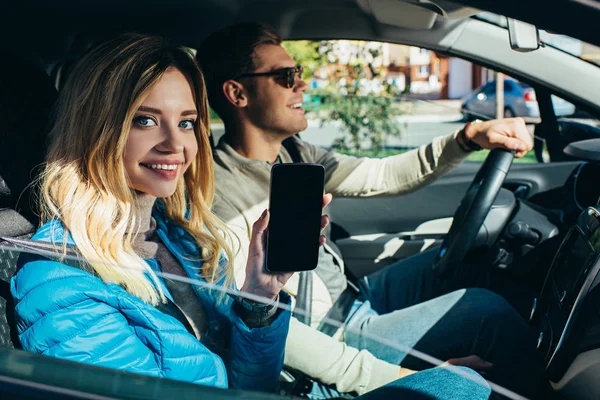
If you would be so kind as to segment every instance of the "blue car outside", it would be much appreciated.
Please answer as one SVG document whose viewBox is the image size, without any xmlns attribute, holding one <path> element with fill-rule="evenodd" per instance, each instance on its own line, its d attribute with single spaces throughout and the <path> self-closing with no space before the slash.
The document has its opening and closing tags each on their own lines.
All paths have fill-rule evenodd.
<svg viewBox="0 0 600 400">
<path fill-rule="evenodd" d="M 504 117 L 508 118 L 518 116 L 528 118 L 540 118 L 540 113 L 534 89 L 528 85 L 511 79 L 504 80 Z M 496 118 L 496 81 L 494 80 L 483 85 L 471 94 L 464 98 L 461 107 L 461 111 L 465 119 L 469 120 L 476 118 Z M 574 105 L 556 96 L 552 96 L 552 102 L 556 116 L 565 116 L 572 115 L 575 111 Z"/>
</svg>

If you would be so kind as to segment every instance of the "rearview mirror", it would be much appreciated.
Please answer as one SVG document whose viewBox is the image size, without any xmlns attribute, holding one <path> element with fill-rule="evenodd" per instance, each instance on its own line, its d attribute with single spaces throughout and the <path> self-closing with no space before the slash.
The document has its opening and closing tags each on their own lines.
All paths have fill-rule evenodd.
<svg viewBox="0 0 600 400">
<path fill-rule="evenodd" d="M 539 34 L 538 29 L 533 25 L 507 17 L 510 47 L 514 50 L 520 52 L 529 52 L 538 49 L 540 45 Z"/>
</svg>

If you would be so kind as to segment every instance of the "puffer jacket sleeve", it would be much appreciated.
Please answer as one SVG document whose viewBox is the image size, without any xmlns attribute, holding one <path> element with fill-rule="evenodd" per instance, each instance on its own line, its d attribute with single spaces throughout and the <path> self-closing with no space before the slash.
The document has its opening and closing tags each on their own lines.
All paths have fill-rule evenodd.
<svg viewBox="0 0 600 400">
<path fill-rule="evenodd" d="M 204 341 L 208 346 L 222 356 L 226 364 L 230 387 L 238 389 L 268 392 L 277 392 L 279 376 L 283 367 L 283 358 L 290 321 L 289 305 L 292 301 L 287 293 L 279 292 L 279 305 L 284 307 L 279 310 L 275 319 L 270 325 L 258 328 L 248 328 L 242 319 L 234 310 L 233 304 L 235 296 L 227 296 L 223 299 L 216 294 L 209 295 L 210 291 L 199 291 L 200 296 L 210 303 L 217 314 L 214 319 L 225 324 L 204 337 Z M 229 333 L 225 335 L 221 329 Z"/>
<path fill-rule="evenodd" d="M 105 283 L 85 271 L 50 260 L 34 260 L 24 264 L 11 282 L 11 291 L 15 301 L 15 314 L 19 338 L 24 349 L 28 351 L 69 360 L 158 377 L 162 377 L 219 387 L 227 387 L 228 383 L 223 361 L 187 332 L 178 321 L 126 292 L 118 285 Z"/>
<path fill-rule="evenodd" d="M 231 387 L 248 390 L 255 390 L 269 392 L 276 392 L 278 388 L 278 381 L 283 365 L 285 345 L 290 323 L 290 315 L 289 308 L 279 310 L 276 319 L 268 326 L 250 329 L 230 306 L 229 311 L 229 317 L 232 323 L 232 331 L 229 356 L 226 360 L 228 364 L 228 374 Z M 291 299 L 284 291 L 280 292 L 279 304 L 290 307 Z"/>
</svg>

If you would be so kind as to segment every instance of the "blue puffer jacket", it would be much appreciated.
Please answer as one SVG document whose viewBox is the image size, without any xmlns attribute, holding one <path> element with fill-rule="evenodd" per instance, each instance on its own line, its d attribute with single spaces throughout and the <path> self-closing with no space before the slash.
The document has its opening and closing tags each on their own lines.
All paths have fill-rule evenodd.
<svg viewBox="0 0 600 400">
<path fill-rule="evenodd" d="M 275 321 L 268 327 L 249 329 L 232 309 L 232 299 L 229 295 L 218 301 L 220 292 L 194 285 L 195 293 L 205 309 L 209 323 L 208 331 L 201 341 L 187 331 L 180 321 L 133 296 L 116 284 L 106 284 L 95 276 L 80 269 L 46 259 L 27 261 L 11 281 L 11 291 L 15 301 L 15 312 L 19 337 L 24 350 L 46 355 L 120 370 L 220 387 L 231 387 L 249 390 L 274 391 L 281 371 L 290 316 L 289 311 L 281 311 Z M 191 236 L 176 224 L 168 221 L 159 207 L 154 207 L 153 215 L 157 222 L 157 233 L 167 247 L 179 261 L 190 278 L 198 279 L 199 261 L 200 250 Z M 40 228 L 32 239 L 60 243 L 64 241 L 64 229 L 59 222 L 51 221 Z M 289 304 L 290 297 L 281 291 L 280 302 Z M 159 268 L 155 260 L 147 260 L 154 270 Z M 172 298 L 161 278 L 162 287 L 168 297 Z M 69 236 L 66 242 L 74 244 Z"/>
</svg>

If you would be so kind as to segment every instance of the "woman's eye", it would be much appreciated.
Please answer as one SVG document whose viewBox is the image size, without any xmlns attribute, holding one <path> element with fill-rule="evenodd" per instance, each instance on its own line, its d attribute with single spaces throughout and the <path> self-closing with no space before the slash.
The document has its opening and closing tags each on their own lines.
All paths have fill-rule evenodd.
<svg viewBox="0 0 600 400">
<path fill-rule="evenodd" d="M 142 116 L 138 116 L 140 117 L 135 117 L 133 122 L 137 125 L 144 127 L 152 126 L 156 126 L 156 122 L 150 117 Z"/>
<path fill-rule="evenodd" d="M 182 128 L 188 130 L 192 130 L 194 127 L 196 121 L 192 120 L 184 120 L 186 121 L 181 121 L 179 125 Z"/>
</svg>

